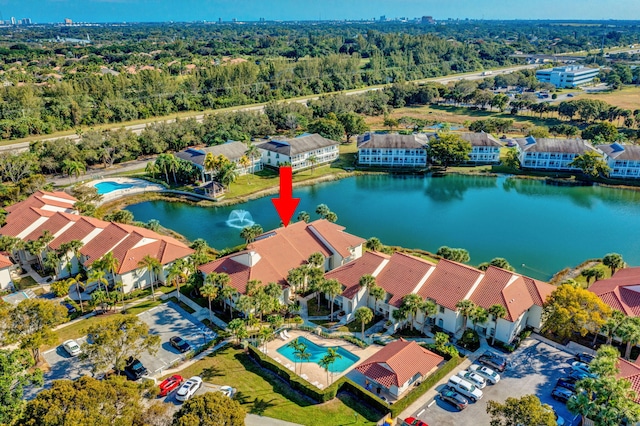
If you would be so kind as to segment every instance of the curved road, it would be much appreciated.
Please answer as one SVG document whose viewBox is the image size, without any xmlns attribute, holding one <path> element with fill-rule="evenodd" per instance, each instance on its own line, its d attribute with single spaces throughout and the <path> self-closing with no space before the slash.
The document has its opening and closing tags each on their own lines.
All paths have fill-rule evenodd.
<svg viewBox="0 0 640 426">
<path fill-rule="evenodd" d="M 438 82 L 444 84 L 459 80 L 478 80 L 489 76 L 483 74 L 483 72 L 478 72 L 462 75 L 453 75 L 441 77 L 416 80 L 413 82 Z M 0 146 L 0 152 L 6 151 L 15 152 L 27 151 L 30 142 L 16 142 L 16 143 Z M 165 122 L 170 123 L 175 121 L 175 119 L 160 119 L 155 122 L 131 125 L 123 125 L 123 127 L 137 134 L 141 133 L 147 125 L 159 122 Z M 491 75 L 503 74 L 525 69 L 535 68 L 539 65 L 534 64 L 530 65 L 523 65 L 493 70 Z M 225 112 L 248 111 L 257 111 L 262 112 L 265 106 L 261 104 L 259 105 L 240 106 L 232 109 L 226 109 Z M 353 95 L 382 89 L 387 86 L 379 86 L 346 92 L 346 95 Z M 74 134 L 72 135 L 42 138 L 43 141 L 48 140 L 62 139 L 79 140 L 78 136 Z M 307 105 L 307 101 L 318 99 L 321 95 L 314 95 L 299 99 L 293 101 Z M 202 121 L 205 113 L 191 115 L 189 118 L 195 118 L 198 122 Z M 287 100 L 281 101 L 286 102 Z"/>
</svg>

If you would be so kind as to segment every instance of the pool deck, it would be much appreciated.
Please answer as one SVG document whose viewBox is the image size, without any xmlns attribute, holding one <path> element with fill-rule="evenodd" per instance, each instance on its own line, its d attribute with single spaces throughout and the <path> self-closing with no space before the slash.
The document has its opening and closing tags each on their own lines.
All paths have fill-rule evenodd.
<svg viewBox="0 0 640 426">
<path fill-rule="evenodd" d="M 278 362 L 293 371 L 312 384 L 319 383 L 324 387 L 328 386 L 329 384 L 352 371 L 354 367 L 358 365 L 383 348 L 378 345 L 371 345 L 364 349 L 353 344 L 340 339 L 336 339 L 324 338 L 310 332 L 297 330 L 288 330 L 290 338 L 285 341 L 279 337 L 267 343 L 267 355 L 271 357 Z M 331 347 L 339 346 L 347 350 L 361 359 L 341 373 L 329 373 L 329 383 L 327 379 L 327 372 L 317 364 L 312 362 L 296 363 L 296 364 L 277 352 L 277 349 L 288 344 L 298 337 L 303 337 L 320 346 Z"/>
<path fill-rule="evenodd" d="M 102 195 L 102 199 L 98 204 L 102 204 L 125 196 L 148 192 L 159 192 L 166 189 L 162 186 L 145 180 L 125 177 L 106 177 L 88 182 L 86 185 L 95 187 L 97 184 L 105 182 L 112 182 L 120 184 L 127 184 L 132 185 L 130 188 L 118 189 Z"/>
</svg>

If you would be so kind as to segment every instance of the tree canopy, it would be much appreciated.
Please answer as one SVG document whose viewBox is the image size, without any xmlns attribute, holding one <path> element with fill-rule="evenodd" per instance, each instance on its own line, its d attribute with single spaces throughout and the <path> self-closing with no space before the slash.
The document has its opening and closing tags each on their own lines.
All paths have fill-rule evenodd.
<svg viewBox="0 0 640 426">
<path fill-rule="evenodd" d="M 428 157 L 432 163 L 439 165 L 446 169 L 449 166 L 461 163 L 469 160 L 469 155 L 472 149 L 471 144 L 460 136 L 452 133 L 440 133 L 437 137 L 429 139 L 429 144 L 427 150 Z"/>
<path fill-rule="evenodd" d="M 503 403 L 491 400 L 487 402 L 486 412 L 491 416 L 490 426 L 513 426 L 517 425 L 540 426 L 556 426 L 556 419 L 552 407 L 546 404 L 542 404 L 538 397 L 534 395 L 525 395 L 519 398 L 510 397 Z"/>
<path fill-rule="evenodd" d="M 245 422 L 246 413 L 239 402 L 226 396 L 219 392 L 208 392 L 202 395 L 197 395 L 185 402 L 179 411 L 175 413 L 173 421 L 173 426 L 217 426 L 221 425 L 232 426 L 243 426 Z"/>
</svg>

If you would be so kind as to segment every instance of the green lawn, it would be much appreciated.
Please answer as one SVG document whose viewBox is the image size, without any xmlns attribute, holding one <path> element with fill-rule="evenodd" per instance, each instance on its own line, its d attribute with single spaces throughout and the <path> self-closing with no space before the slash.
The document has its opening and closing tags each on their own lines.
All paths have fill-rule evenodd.
<svg viewBox="0 0 640 426">
<path fill-rule="evenodd" d="M 258 366 L 242 351 L 229 346 L 213 354 L 208 356 L 179 372 L 184 377 L 199 376 L 208 382 L 219 385 L 230 385 L 238 389 L 237 397 L 247 412 L 301 424 L 322 426 L 331 425 L 373 425 L 382 415 L 370 410 L 348 394 L 340 394 L 338 398 L 322 404 L 318 404 L 295 391 L 274 375 Z"/>
<path fill-rule="evenodd" d="M 18 290 L 23 290 L 30 287 L 37 286 L 38 284 L 30 275 L 26 275 L 25 277 L 18 279 L 13 280 L 14 284 Z"/>
</svg>

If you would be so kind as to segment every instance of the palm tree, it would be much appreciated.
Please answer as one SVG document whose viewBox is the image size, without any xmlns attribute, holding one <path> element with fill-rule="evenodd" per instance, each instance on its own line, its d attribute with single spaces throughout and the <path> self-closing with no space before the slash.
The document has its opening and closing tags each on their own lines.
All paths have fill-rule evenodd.
<svg viewBox="0 0 640 426">
<path fill-rule="evenodd" d="M 327 352 L 323 357 L 317 364 L 322 368 L 324 368 L 327 373 L 327 383 L 329 386 L 329 372 L 330 366 L 338 360 L 342 358 L 342 355 L 339 354 L 335 348 L 330 347 L 327 348 Z"/>
<path fill-rule="evenodd" d="M 623 342 L 626 342 L 626 347 L 625 354 L 624 358 L 628 360 L 630 356 L 632 347 L 640 343 L 640 317 L 627 317 L 624 321 L 619 327 L 617 332 L 617 336 L 620 337 Z"/>
<path fill-rule="evenodd" d="M 305 284 L 306 278 L 306 274 L 303 267 L 292 268 L 288 273 L 287 278 L 287 282 L 292 288 L 295 293 L 300 292 Z"/>
<path fill-rule="evenodd" d="M 245 170 L 247 174 L 250 174 L 250 171 L 248 169 L 251 164 L 251 162 L 247 156 L 245 155 L 243 155 L 238 161 L 238 165 L 239 165 Z"/>
<path fill-rule="evenodd" d="M 229 285 L 225 284 L 220 288 L 220 294 L 225 302 L 229 305 L 229 310 L 230 318 L 233 319 L 232 309 L 232 305 L 231 303 L 233 299 L 234 298 L 238 295 L 238 291 L 233 287 Z"/>
<path fill-rule="evenodd" d="M 486 322 L 488 319 L 489 315 L 487 311 L 483 308 L 481 306 L 477 306 L 473 311 L 471 315 L 472 320 L 474 324 L 474 330 L 475 330 L 478 324 L 482 324 Z"/>
<path fill-rule="evenodd" d="M 298 337 L 287 344 L 286 346 L 291 348 L 294 350 L 294 354 L 297 354 L 301 349 L 304 345 L 301 341 L 300 343 Z M 297 372 L 297 361 L 295 360 L 299 359 L 295 356 L 294 357 L 294 361 L 295 369 Z"/>
<path fill-rule="evenodd" d="M 223 164 L 218 173 L 217 178 L 220 183 L 228 190 L 231 184 L 231 183 L 235 182 L 238 176 L 238 173 L 236 169 L 236 164 L 231 162 Z"/>
<path fill-rule="evenodd" d="M 63 160 L 63 165 L 62 170 L 67 173 L 70 178 L 73 175 L 75 175 L 77 181 L 79 177 L 82 173 L 86 172 L 86 165 L 82 162 L 68 159 Z"/>
<path fill-rule="evenodd" d="M 155 179 L 155 175 L 160 172 L 160 170 L 156 162 L 150 161 L 149 161 L 145 167 L 145 173 L 149 174 L 154 179 Z"/>
<path fill-rule="evenodd" d="M 364 328 L 366 323 L 370 322 L 374 316 L 373 312 L 367 307 L 359 307 L 355 312 L 355 319 L 361 323 L 361 331 L 362 339 L 365 339 L 364 333 L 365 329 Z"/>
<path fill-rule="evenodd" d="M 383 247 L 383 246 L 380 240 L 376 237 L 372 237 L 367 240 L 365 244 L 365 248 L 372 251 L 381 251 Z"/>
<path fill-rule="evenodd" d="M 210 279 L 213 275 L 212 273 L 206 277 L 204 285 L 200 289 L 200 294 L 208 299 L 209 311 L 209 319 L 211 323 L 212 321 L 211 300 L 217 297 L 218 293 L 218 288 L 212 283 Z"/>
<path fill-rule="evenodd" d="M 261 154 L 259 149 L 252 143 L 251 142 L 247 142 L 247 149 L 244 154 L 247 158 L 249 158 L 252 164 L 257 160 L 261 158 Z M 251 171 L 255 173 L 255 169 Z"/>
<path fill-rule="evenodd" d="M 182 279 L 187 279 L 187 275 L 185 272 L 185 265 L 184 259 L 178 259 L 173 263 L 169 269 L 167 276 L 167 280 L 171 283 L 175 284 L 177 288 L 177 299 L 180 300 L 180 283 Z"/>
<path fill-rule="evenodd" d="M 330 279 L 324 281 L 323 288 L 324 292 L 328 294 L 331 308 L 331 313 L 330 318 L 333 322 L 334 305 L 334 301 L 335 297 L 341 293 L 343 289 L 343 287 L 341 283 L 335 279 Z"/>
<path fill-rule="evenodd" d="M 88 276 L 87 281 L 89 282 L 93 282 L 97 283 L 99 291 L 101 289 L 101 285 L 104 285 L 105 291 L 106 296 L 109 297 L 108 287 L 108 281 L 105 277 L 105 272 L 101 268 L 97 267 L 93 267 Z M 92 265 L 92 266 L 96 264 L 96 260 Z"/>
<path fill-rule="evenodd" d="M 84 314 L 84 311 L 82 297 L 80 293 L 80 285 L 82 284 L 81 275 L 79 274 L 75 276 L 77 277 L 72 277 L 68 278 L 67 282 L 70 287 L 74 285 L 76 286 L 76 291 L 78 295 L 79 299 L 78 303 L 81 309 L 81 313 Z"/>
<path fill-rule="evenodd" d="M 253 306 L 253 302 L 250 296 L 244 295 L 240 295 L 235 305 L 236 305 L 236 309 L 244 313 L 246 318 L 247 317 L 248 317 L 251 310 L 252 310 Z"/>
<path fill-rule="evenodd" d="M 602 327 L 601 332 L 607 336 L 606 344 L 609 345 L 612 343 L 613 338 L 616 334 L 617 330 L 623 323 L 627 317 L 625 314 L 618 310 L 613 310 L 610 316 Z M 594 345 L 598 335 L 599 334 L 595 333 Z"/>
<path fill-rule="evenodd" d="M 318 268 L 323 268 L 325 263 L 325 259 L 323 255 L 322 254 L 318 252 L 314 252 L 308 257 L 307 262 L 311 267 Z"/>
<path fill-rule="evenodd" d="M 233 335 L 237 338 L 237 342 L 240 343 L 241 339 L 247 335 L 247 331 L 245 323 L 241 318 L 237 318 L 229 322 L 228 326 Z"/>
<path fill-rule="evenodd" d="M 374 286 L 369 287 L 369 293 L 374 299 L 374 311 L 377 311 L 377 302 L 385 297 L 386 293 L 386 291 L 381 287 L 377 285 L 372 285 Z"/>
<path fill-rule="evenodd" d="M 203 162 L 203 165 L 205 172 L 208 172 L 212 174 L 217 164 L 216 160 L 214 156 L 211 152 L 208 152 L 205 156 L 205 158 Z"/>
<path fill-rule="evenodd" d="M 369 274 L 364 274 L 359 280 L 359 285 L 361 289 L 366 287 L 367 291 L 367 301 L 366 306 L 370 306 L 370 301 L 369 299 L 370 293 L 369 291 L 371 287 L 376 285 L 376 279 L 373 275 Z"/>
<path fill-rule="evenodd" d="M 115 275 L 118 270 L 120 265 L 118 260 L 113 254 L 113 252 L 108 252 L 100 258 L 100 266 L 104 271 L 109 273 L 111 280 L 115 282 Z"/>
<path fill-rule="evenodd" d="M 168 171 L 170 171 L 171 172 L 173 176 L 174 184 L 177 184 L 176 171 L 177 171 L 179 166 L 179 162 L 177 158 L 172 154 L 167 154 L 166 161 Z"/>
<path fill-rule="evenodd" d="M 311 166 L 312 175 L 314 173 L 316 164 L 317 164 L 319 160 L 317 156 L 316 155 L 312 155 L 307 158 L 308 163 L 309 162 Z"/>
<path fill-rule="evenodd" d="M 307 223 L 309 222 L 310 218 L 310 217 L 309 213 L 305 211 L 300 211 L 297 217 L 298 222 L 299 221 L 303 221 Z"/>
<path fill-rule="evenodd" d="M 471 316 L 477 306 L 470 300 L 466 299 L 458 302 L 455 305 L 459 312 L 463 317 L 463 330 L 466 330 L 467 326 L 467 319 Z"/>
<path fill-rule="evenodd" d="M 602 263 L 606 266 L 610 268 L 612 276 L 616 271 L 616 270 L 624 267 L 625 263 L 622 256 L 616 253 L 609 253 L 603 257 Z"/>
<path fill-rule="evenodd" d="M 145 269 L 149 272 L 151 280 L 151 287 L 152 297 L 155 302 L 155 290 L 154 283 L 155 285 L 156 275 L 162 271 L 162 265 L 159 260 L 149 255 L 145 255 L 142 260 L 138 261 L 138 266 Z"/>
<path fill-rule="evenodd" d="M 408 317 L 408 313 L 407 313 L 406 309 L 400 308 L 398 309 L 394 309 L 392 313 L 392 317 L 395 322 L 398 323 L 405 321 Z"/>
<path fill-rule="evenodd" d="M 295 352 L 295 356 L 300 360 L 300 369 L 299 371 L 301 375 L 302 371 L 302 363 L 307 361 L 307 360 L 311 358 L 312 354 L 306 349 L 308 349 L 306 345 L 302 343 L 301 342 L 299 349 Z"/>
<path fill-rule="evenodd" d="M 411 321 L 412 329 L 415 329 L 415 319 L 423 304 L 424 300 L 418 295 L 414 293 L 410 293 L 412 294 L 405 295 L 402 299 L 401 309 L 405 310 L 411 317 Z"/>
<path fill-rule="evenodd" d="M 420 311 L 422 311 L 424 316 L 423 330 L 428 317 L 431 317 L 437 314 L 438 310 L 437 304 L 433 301 L 433 300 L 429 299 L 423 302 L 420 307 Z"/>
<path fill-rule="evenodd" d="M 495 336 L 497 331 L 498 319 L 503 318 L 507 315 L 507 310 L 503 305 L 499 304 L 494 304 L 487 309 L 487 313 L 492 316 L 495 323 L 495 327 L 494 332 L 492 337 L 492 341 L 491 345 L 493 346 L 495 343 Z"/>
<path fill-rule="evenodd" d="M 273 333 L 272 329 L 266 326 L 261 328 L 259 332 L 259 337 L 261 341 L 262 339 L 264 351 L 266 354 L 268 340 L 271 336 Z"/>
<path fill-rule="evenodd" d="M 319 204 L 316 208 L 316 214 L 318 214 L 321 218 L 325 218 L 326 216 L 330 211 L 330 210 L 326 204 Z"/>
</svg>

